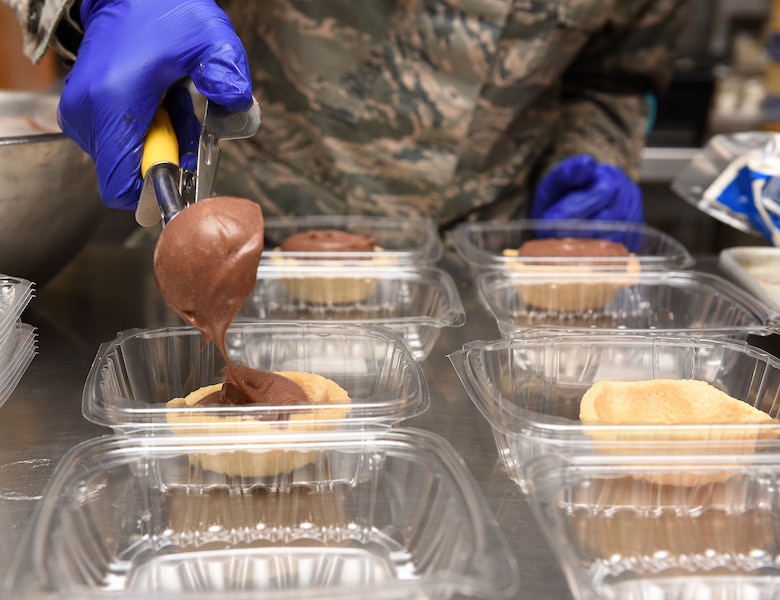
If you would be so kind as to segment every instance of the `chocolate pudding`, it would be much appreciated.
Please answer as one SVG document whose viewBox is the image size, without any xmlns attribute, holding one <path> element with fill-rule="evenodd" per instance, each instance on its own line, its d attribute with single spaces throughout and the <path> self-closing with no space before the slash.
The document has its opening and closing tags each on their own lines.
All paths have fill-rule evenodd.
<svg viewBox="0 0 780 600">
<path fill-rule="evenodd" d="M 359 234 L 353 234 L 339 230 L 312 230 L 295 234 L 286 239 L 280 246 L 281 251 L 310 252 L 363 252 L 375 250 L 375 239 Z"/>
<path fill-rule="evenodd" d="M 202 398 L 197 402 L 197 406 L 218 405 L 227 405 L 236 406 L 262 403 L 277 406 L 309 403 L 309 398 L 300 386 L 291 380 L 276 373 L 254 369 L 241 365 L 236 365 L 222 370 L 228 377 L 219 390 L 211 393 Z M 251 391 L 251 395 L 247 394 L 247 390 Z M 278 420 L 280 415 L 275 415 Z"/>
<path fill-rule="evenodd" d="M 264 246 L 264 220 L 260 205 L 246 199 L 224 196 L 205 199 L 189 206 L 176 215 L 162 231 L 154 253 L 154 271 L 156 283 L 165 302 L 187 322 L 195 326 L 202 332 L 205 342 L 213 341 L 227 364 L 225 371 L 227 378 L 220 392 L 209 397 L 207 404 L 243 405 L 248 404 L 292 404 L 309 402 L 305 392 L 293 381 L 279 383 L 279 376 L 247 367 L 233 366 L 227 356 L 225 345 L 226 332 L 237 312 L 247 299 L 255 286 L 258 266 Z M 269 396 L 269 389 L 280 393 Z"/>
<path fill-rule="evenodd" d="M 613 257 L 628 256 L 630 251 L 621 243 L 598 239 L 568 238 L 549 238 L 525 241 L 517 250 L 517 256 L 524 257 L 563 257 L 567 256 L 580 257 Z"/>
</svg>

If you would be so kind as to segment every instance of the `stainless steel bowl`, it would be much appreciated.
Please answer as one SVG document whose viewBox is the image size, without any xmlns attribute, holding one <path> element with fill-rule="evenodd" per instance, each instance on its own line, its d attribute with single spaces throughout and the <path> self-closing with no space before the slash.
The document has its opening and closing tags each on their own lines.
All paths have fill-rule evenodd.
<svg viewBox="0 0 780 600">
<path fill-rule="evenodd" d="M 62 269 L 87 243 L 108 210 L 100 201 L 94 166 L 90 158 L 75 143 L 60 132 L 56 124 L 58 95 L 54 93 L 0 91 L 0 273 L 30 279 L 40 288 Z"/>
</svg>

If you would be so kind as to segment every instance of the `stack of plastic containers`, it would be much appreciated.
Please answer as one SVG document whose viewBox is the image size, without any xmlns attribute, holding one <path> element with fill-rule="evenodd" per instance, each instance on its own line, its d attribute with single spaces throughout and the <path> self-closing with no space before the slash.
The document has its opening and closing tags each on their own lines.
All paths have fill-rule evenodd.
<svg viewBox="0 0 780 600">
<path fill-rule="evenodd" d="M 21 316 L 34 294 L 34 287 L 33 283 L 24 279 L 0 275 L 0 406 L 5 403 L 24 374 L 37 352 L 37 336 L 35 328 L 21 321 Z"/>
<path fill-rule="evenodd" d="M 771 598 L 780 593 L 780 506 L 777 501 L 780 467 L 780 360 L 747 342 L 749 334 L 768 335 L 777 329 L 777 312 L 719 277 L 690 270 L 692 262 L 682 246 L 647 227 L 612 224 L 523 222 L 468 224 L 453 234 L 459 253 L 472 264 L 483 305 L 496 319 L 503 338 L 490 341 L 473 340 L 449 356 L 468 394 L 492 427 L 498 453 L 509 475 L 524 492 L 577 598 Z M 658 379 L 698 379 L 766 413 L 773 420 L 762 424 L 631 423 L 581 422 L 579 415 L 581 397 L 597 381 L 635 381 Z M 524 239 L 554 234 L 620 240 L 634 253 L 622 263 L 612 258 L 602 265 L 542 257 L 530 260 L 502 256 L 502 248 L 517 248 Z"/>
<path fill-rule="evenodd" d="M 377 599 L 469 597 L 500 600 L 514 597 L 518 589 L 518 568 L 473 478 L 455 450 L 440 436 L 398 425 L 429 408 L 429 391 L 419 359 L 428 352 L 435 327 L 463 321 L 461 303 L 446 280 L 429 265 L 413 266 L 397 241 L 399 233 L 419 231 L 414 224 L 387 232 L 373 227 L 370 232 L 383 247 L 382 260 L 398 263 L 389 267 L 336 264 L 282 255 L 274 250 L 274 235 L 284 225 L 296 229 L 313 223 L 269 222 L 266 257 L 258 273 L 258 288 L 242 317 L 231 326 L 225 339 L 230 362 L 272 372 L 301 372 L 322 376 L 346 391 L 349 398 L 283 406 L 200 404 L 172 407 L 169 402 L 223 379 L 224 358 L 194 329 L 187 327 L 127 331 L 99 348 L 84 388 L 83 411 L 87 419 L 112 429 L 115 434 L 76 446 L 62 461 L 52 478 L 17 560 L 4 597 L 176 598 Z M 333 283 L 332 290 L 361 288 L 365 295 L 353 303 L 285 299 L 285 285 L 298 294 Z M 435 262 L 441 249 L 426 230 L 416 243 Z"/>
</svg>

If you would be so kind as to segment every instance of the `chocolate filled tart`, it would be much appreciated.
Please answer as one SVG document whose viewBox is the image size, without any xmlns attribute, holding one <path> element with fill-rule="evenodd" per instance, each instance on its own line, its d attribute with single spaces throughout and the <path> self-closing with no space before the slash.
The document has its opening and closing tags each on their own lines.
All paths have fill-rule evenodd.
<svg viewBox="0 0 780 600">
<path fill-rule="evenodd" d="M 354 234 L 339 230 L 328 229 L 326 230 L 313 230 L 297 233 L 284 240 L 279 248 L 283 251 L 294 252 L 370 252 L 375 250 L 375 239 L 359 234 Z"/>
<path fill-rule="evenodd" d="M 339 255 L 345 254 L 347 262 L 354 259 L 370 261 L 372 265 L 386 265 L 388 260 L 380 255 L 384 249 L 376 245 L 373 237 L 351 233 L 336 229 L 306 230 L 292 235 L 283 241 L 278 250 L 285 252 L 311 253 L 313 256 L 295 257 L 276 256 L 271 260 L 278 264 L 283 264 L 291 269 L 291 277 L 281 279 L 288 296 L 293 301 L 319 307 L 325 306 L 340 307 L 363 303 L 379 281 L 374 277 L 360 278 L 314 276 L 309 273 L 293 275 L 295 268 L 310 264 L 309 259 L 320 262 L 325 266 L 341 267 L 344 263 Z M 373 256 L 365 256 L 369 252 Z M 323 255 L 328 256 L 323 261 Z"/>
<path fill-rule="evenodd" d="M 548 238 L 525 241 L 517 250 L 517 257 L 523 257 L 613 257 L 629 256 L 629 252 L 624 244 L 607 240 L 567 237 L 565 238 Z"/>
<path fill-rule="evenodd" d="M 260 436 L 277 434 L 281 431 L 302 434 L 325 432 L 336 428 L 349 413 L 350 398 L 347 392 L 333 381 L 317 374 L 292 371 L 281 371 L 272 374 L 301 388 L 307 399 L 307 405 L 298 405 L 287 410 L 261 409 L 250 415 L 242 411 L 233 411 L 228 408 L 216 414 L 206 414 L 208 405 L 202 410 L 186 410 L 190 408 L 199 408 L 201 400 L 215 394 L 219 396 L 223 384 L 215 384 L 197 389 L 185 397 L 171 399 L 167 407 L 175 409 L 167 411 L 166 418 L 173 432 L 178 435 L 230 434 Z M 315 451 L 298 451 L 288 443 L 279 442 L 279 448 L 260 453 L 237 449 L 225 452 L 195 453 L 189 455 L 190 464 L 194 467 L 221 474 L 245 478 L 274 477 L 315 462 L 317 457 Z"/>
<path fill-rule="evenodd" d="M 580 282 L 565 281 L 567 276 L 586 274 L 600 270 L 612 272 L 637 273 L 640 268 L 639 263 L 622 243 L 599 239 L 566 237 L 562 238 L 543 238 L 525 241 L 518 249 L 507 248 L 502 252 L 505 257 L 518 259 L 507 264 L 507 269 L 547 279 L 534 283 L 534 278 L 529 278 L 520 289 L 520 294 L 528 307 L 549 312 L 544 317 L 543 324 L 571 324 L 568 319 L 572 314 L 579 315 L 600 310 L 613 299 L 615 292 L 624 285 L 603 283 L 598 279 L 590 279 Z M 556 323 L 554 313 L 565 314 L 565 322 Z M 560 274 L 561 280 L 555 280 Z"/>
</svg>

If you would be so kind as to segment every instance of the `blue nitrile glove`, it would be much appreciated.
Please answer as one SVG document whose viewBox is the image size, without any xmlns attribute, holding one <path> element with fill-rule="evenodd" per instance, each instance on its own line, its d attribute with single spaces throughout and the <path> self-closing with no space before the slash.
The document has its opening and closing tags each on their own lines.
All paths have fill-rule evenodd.
<svg viewBox="0 0 780 600">
<path fill-rule="evenodd" d="M 644 223 L 642 195 L 638 186 L 617 166 L 600 163 L 591 156 L 582 154 L 574 156 L 563 161 L 549 172 L 538 185 L 530 213 L 532 219 L 565 219 L 602 220 Z"/>
<path fill-rule="evenodd" d="M 140 166 L 144 139 L 154 113 L 169 88 L 183 78 L 190 77 L 196 88 L 210 100 L 232 111 L 245 110 L 253 103 L 251 79 L 246 52 L 226 14 L 211 0 L 82 0 L 80 12 L 85 34 L 72 70 L 67 76 L 59 107 L 58 117 L 61 129 L 94 159 L 102 201 L 109 207 L 131 209 L 136 207 L 142 185 Z M 179 138 L 183 167 L 192 169 L 199 131 L 191 100 L 181 88 L 174 88 L 165 102 Z"/>
</svg>

